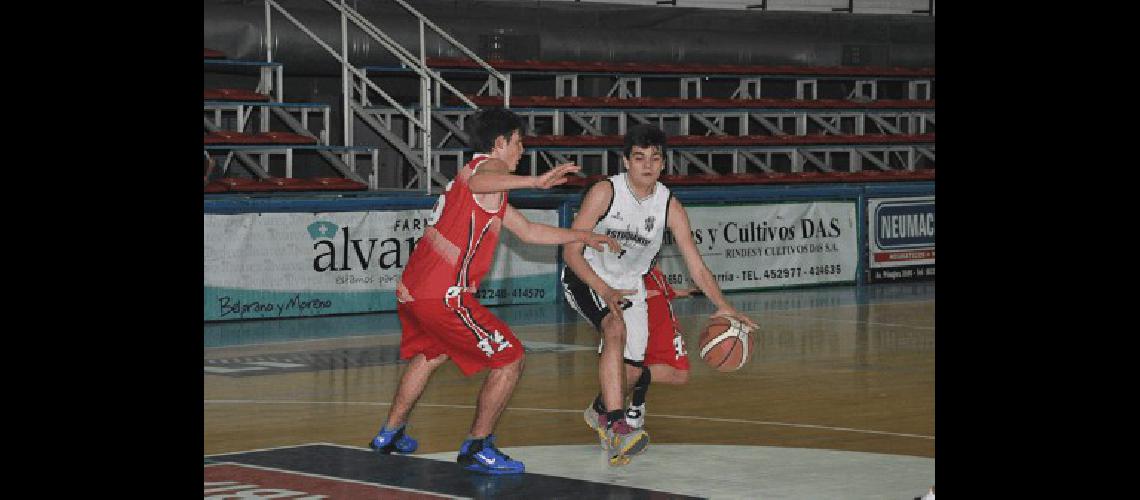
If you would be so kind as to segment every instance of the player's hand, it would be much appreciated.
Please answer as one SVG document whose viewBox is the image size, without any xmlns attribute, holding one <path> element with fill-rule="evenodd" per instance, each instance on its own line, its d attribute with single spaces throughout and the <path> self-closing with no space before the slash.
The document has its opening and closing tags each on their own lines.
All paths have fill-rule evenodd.
<svg viewBox="0 0 1140 500">
<path fill-rule="evenodd" d="M 611 312 L 615 313 L 619 317 L 621 316 L 626 304 L 630 302 L 625 296 L 636 294 L 638 290 L 620 289 L 613 289 L 608 287 L 601 295 Z"/>
<path fill-rule="evenodd" d="M 711 315 L 710 318 L 715 317 L 723 317 L 735 319 L 740 322 L 746 325 L 753 330 L 759 327 L 757 323 L 747 316 L 731 307 L 726 307 L 724 308 L 720 308 Z"/>
<path fill-rule="evenodd" d="M 688 297 L 692 295 L 702 293 L 700 289 L 695 287 L 691 287 L 689 288 L 673 288 L 674 296 L 678 298 Z"/>
<path fill-rule="evenodd" d="M 567 174 L 576 173 L 582 168 L 573 163 L 563 163 L 553 168 L 547 172 L 534 178 L 534 188 L 539 189 L 548 189 L 563 184 L 568 181 Z"/>
<path fill-rule="evenodd" d="M 582 241 L 588 246 L 599 252 L 604 252 L 607 245 L 613 253 L 621 252 L 620 244 L 612 237 L 608 235 L 600 234 L 587 231 L 582 231 Z"/>
</svg>

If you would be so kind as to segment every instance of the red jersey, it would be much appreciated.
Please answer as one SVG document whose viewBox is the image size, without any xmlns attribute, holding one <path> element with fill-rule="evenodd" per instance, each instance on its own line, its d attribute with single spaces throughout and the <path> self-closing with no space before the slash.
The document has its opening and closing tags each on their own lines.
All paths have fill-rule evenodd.
<svg viewBox="0 0 1140 500">
<path fill-rule="evenodd" d="M 476 154 L 471 161 L 462 167 L 437 200 L 426 230 L 413 252 L 397 286 L 397 298 L 401 303 L 416 300 L 446 298 L 450 288 L 453 294 L 472 293 L 477 289 L 482 278 L 490 268 L 498 241 L 509 193 L 503 192 L 498 207 L 489 207 L 495 211 L 489 211 L 477 203 L 468 183 L 478 165 L 490 157 L 484 154 Z"/>
</svg>

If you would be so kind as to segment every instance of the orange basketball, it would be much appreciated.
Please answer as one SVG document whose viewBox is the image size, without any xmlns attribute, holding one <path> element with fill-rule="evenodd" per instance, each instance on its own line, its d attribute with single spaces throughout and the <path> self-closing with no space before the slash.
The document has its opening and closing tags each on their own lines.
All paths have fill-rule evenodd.
<svg viewBox="0 0 1140 500">
<path fill-rule="evenodd" d="M 721 317 L 711 318 L 699 338 L 700 357 L 711 367 L 722 372 L 729 372 L 737 370 L 745 365 L 753 354 L 754 348 L 754 340 L 751 334 L 749 327 L 734 319 Z"/>
</svg>

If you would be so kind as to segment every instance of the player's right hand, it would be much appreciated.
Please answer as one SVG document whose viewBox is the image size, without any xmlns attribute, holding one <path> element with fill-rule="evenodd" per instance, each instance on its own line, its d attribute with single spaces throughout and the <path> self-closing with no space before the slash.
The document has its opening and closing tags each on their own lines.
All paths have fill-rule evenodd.
<svg viewBox="0 0 1140 500">
<path fill-rule="evenodd" d="M 548 189 L 563 184 L 568 181 L 567 174 L 576 173 L 582 168 L 573 163 L 564 163 L 558 165 L 542 175 L 535 177 L 534 188 L 539 189 Z"/>
<path fill-rule="evenodd" d="M 621 247 L 618 241 L 611 236 L 587 231 L 583 231 L 583 242 L 588 246 L 599 252 L 604 252 L 606 246 L 608 246 L 611 251 L 616 253 L 621 251 Z"/>
<path fill-rule="evenodd" d="M 638 290 L 623 289 L 614 289 L 609 288 L 601 294 L 602 297 L 611 312 L 616 314 L 620 317 L 622 312 L 630 301 L 624 297 L 636 294 Z"/>
</svg>

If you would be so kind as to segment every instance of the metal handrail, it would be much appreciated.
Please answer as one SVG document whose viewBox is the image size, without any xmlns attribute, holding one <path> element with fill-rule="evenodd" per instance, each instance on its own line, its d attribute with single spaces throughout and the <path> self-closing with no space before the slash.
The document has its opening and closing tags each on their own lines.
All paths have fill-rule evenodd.
<svg viewBox="0 0 1140 500">
<path fill-rule="evenodd" d="M 334 50 L 321 40 L 292 16 L 273 0 L 265 0 L 267 6 L 272 6 L 276 9 L 303 32 L 311 38 L 327 51 L 339 62 L 350 71 L 358 77 L 362 79 L 365 84 L 377 92 L 394 108 L 419 127 L 423 128 L 425 124 L 409 113 L 398 103 L 386 93 L 368 79 L 364 73 L 350 64 Z M 269 38 L 271 31 L 269 28 L 269 19 L 267 15 L 267 38 Z M 267 48 L 267 57 L 272 63 L 270 49 Z M 270 38 L 267 42 L 267 46 L 271 46 Z"/>
<path fill-rule="evenodd" d="M 439 35 L 481 66 L 491 74 L 502 82 L 504 86 L 504 107 L 509 109 L 510 85 L 510 80 L 505 76 L 480 58 L 462 44 L 449 35 L 419 12 L 413 8 L 403 0 L 394 0 L 418 18 L 421 23 L 421 51 L 423 47 L 422 25 L 426 25 L 431 28 Z M 424 63 L 426 67 L 426 59 Z"/>
<path fill-rule="evenodd" d="M 346 146 L 352 146 L 352 122 L 353 112 L 351 108 L 348 76 L 349 72 L 357 76 L 365 87 L 374 90 L 390 105 L 399 112 L 411 123 L 418 127 L 422 131 L 424 146 L 423 152 L 424 184 L 426 190 L 430 195 L 431 187 L 430 181 L 432 168 L 430 152 L 430 103 L 426 102 L 422 103 L 424 107 L 423 120 L 418 119 L 406 110 L 390 96 L 369 79 L 365 73 L 351 65 L 347 59 L 347 27 L 345 23 L 349 16 L 345 13 L 346 5 L 342 11 L 341 41 L 344 54 L 340 55 L 273 0 L 266 0 L 266 33 L 267 61 L 272 63 L 272 48 L 271 7 L 275 9 L 288 20 L 336 59 L 341 64 L 344 89 L 344 137 Z M 425 82 L 425 93 L 427 86 L 425 76 L 421 74 L 421 81 Z M 351 164 L 355 164 L 354 157 Z"/>
<path fill-rule="evenodd" d="M 362 14 L 346 5 L 344 11 L 353 22 L 365 32 L 395 55 L 405 65 L 422 77 L 428 77 L 446 88 L 472 108 L 478 110 L 478 106 L 465 95 L 427 66 L 426 61 L 422 62 L 365 18 Z M 324 0 L 338 10 L 342 10 L 333 2 L 336 0 Z"/>
<path fill-rule="evenodd" d="M 344 139 L 347 146 L 351 146 L 353 141 L 352 121 L 353 117 L 351 93 L 354 86 L 350 81 L 350 73 L 361 80 L 361 103 L 367 103 L 367 89 L 373 89 L 390 105 L 421 131 L 424 175 L 424 187 L 431 192 L 432 162 L 431 125 L 432 121 L 431 96 L 431 82 L 436 83 L 437 100 L 440 87 L 444 87 L 473 109 L 479 109 L 468 97 L 427 66 L 424 26 L 428 26 L 444 39 L 475 61 L 503 84 L 503 97 L 504 107 L 509 107 L 510 79 L 495 69 L 402 0 L 394 0 L 419 19 L 419 54 L 418 58 L 373 24 L 359 12 L 347 5 L 344 0 L 324 0 L 341 14 L 341 35 L 342 53 L 338 53 L 313 33 L 274 0 L 265 0 L 266 62 L 273 62 L 272 9 L 275 9 L 301 31 L 329 53 L 341 64 L 344 90 Z M 349 20 L 394 55 L 408 68 L 414 71 L 421 79 L 421 98 L 422 116 L 418 119 L 369 79 L 365 73 L 348 62 L 347 39 L 347 24 Z"/>
</svg>

